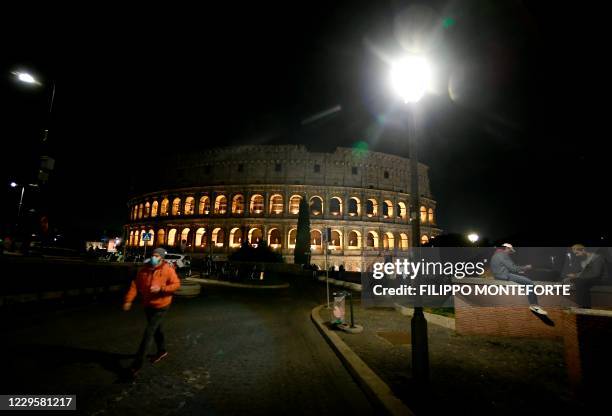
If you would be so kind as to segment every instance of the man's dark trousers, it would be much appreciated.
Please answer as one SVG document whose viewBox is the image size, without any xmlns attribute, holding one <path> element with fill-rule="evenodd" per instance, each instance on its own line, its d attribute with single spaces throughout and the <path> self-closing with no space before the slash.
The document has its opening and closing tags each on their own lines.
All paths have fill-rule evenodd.
<svg viewBox="0 0 612 416">
<path fill-rule="evenodd" d="M 157 352 L 160 353 L 166 351 L 165 344 L 165 339 L 162 326 L 162 321 L 166 314 L 169 308 L 169 306 L 161 308 L 145 308 L 145 312 L 148 324 L 146 328 L 138 351 L 136 355 L 133 367 L 138 368 L 142 367 L 144 360 L 154 338 L 157 346 Z"/>
</svg>

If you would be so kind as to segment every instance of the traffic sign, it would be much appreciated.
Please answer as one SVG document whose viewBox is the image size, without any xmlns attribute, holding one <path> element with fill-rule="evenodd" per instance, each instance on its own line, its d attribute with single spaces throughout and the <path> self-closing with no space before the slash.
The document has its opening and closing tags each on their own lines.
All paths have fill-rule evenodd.
<svg viewBox="0 0 612 416">
<path fill-rule="evenodd" d="M 151 241 L 152 237 L 152 234 L 150 233 L 144 233 L 142 237 L 142 241 Z"/>
</svg>

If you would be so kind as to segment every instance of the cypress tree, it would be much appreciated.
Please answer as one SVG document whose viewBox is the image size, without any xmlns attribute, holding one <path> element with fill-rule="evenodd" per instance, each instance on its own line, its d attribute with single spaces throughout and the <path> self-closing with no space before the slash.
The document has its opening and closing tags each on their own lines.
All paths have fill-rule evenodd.
<svg viewBox="0 0 612 416">
<path fill-rule="evenodd" d="M 310 256 L 310 228 L 309 207 L 304 197 L 300 201 L 298 219 L 296 242 L 294 252 L 294 264 L 307 264 Z"/>
</svg>

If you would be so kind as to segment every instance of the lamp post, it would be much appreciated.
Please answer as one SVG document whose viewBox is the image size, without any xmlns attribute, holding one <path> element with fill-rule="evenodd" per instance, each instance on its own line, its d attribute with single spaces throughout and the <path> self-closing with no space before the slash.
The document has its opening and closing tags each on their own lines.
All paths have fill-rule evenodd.
<svg viewBox="0 0 612 416">
<path fill-rule="evenodd" d="M 412 246 L 415 251 L 421 245 L 420 236 L 420 202 L 418 164 L 418 138 L 417 115 L 417 104 L 427 91 L 430 81 L 430 68 L 424 57 L 417 55 L 410 55 L 394 63 L 391 69 L 391 82 L 395 91 L 407 106 L 409 131 L 408 140 L 410 162 L 411 196 L 410 213 Z M 411 321 L 412 357 L 413 378 L 423 383 L 429 379 L 429 361 L 427 331 L 427 322 L 424 316 L 422 302 L 419 296 Z"/>
</svg>

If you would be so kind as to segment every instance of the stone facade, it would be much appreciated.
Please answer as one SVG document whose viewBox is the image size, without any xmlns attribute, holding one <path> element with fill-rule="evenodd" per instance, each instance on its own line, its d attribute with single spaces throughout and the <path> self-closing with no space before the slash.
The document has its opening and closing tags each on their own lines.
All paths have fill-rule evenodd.
<svg viewBox="0 0 612 416">
<path fill-rule="evenodd" d="M 213 254 L 223 259 L 245 239 L 252 243 L 264 238 L 275 250 L 279 250 L 288 262 L 292 262 L 299 198 L 307 198 L 311 211 L 312 262 L 324 268 L 325 259 L 322 238 L 326 228 L 332 228 L 332 245 L 328 257 L 328 265 L 343 266 L 348 270 L 361 271 L 387 256 L 395 257 L 407 250 L 410 239 L 409 207 L 410 191 L 409 159 L 382 153 L 340 148 L 332 153 L 309 152 L 304 146 L 286 145 L 271 146 L 260 145 L 222 148 L 177 157 L 163 166 L 162 182 L 156 181 L 160 188 L 151 192 L 140 192 L 128 201 L 129 223 L 125 225 L 130 246 L 143 246 L 142 234 L 151 230 L 154 234 L 152 245 L 180 246 L 196 255 Z M 436 204 L 430 192 L 427 166 L 419 164 L 421 231 L 424 241 L 439 234 L 435 219 Z"/>
</svg>

